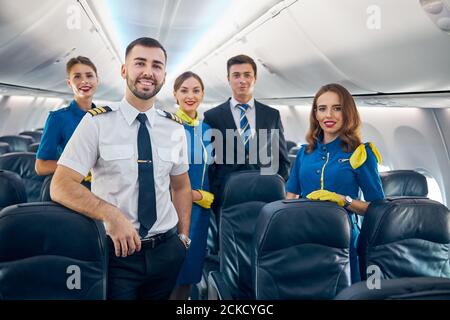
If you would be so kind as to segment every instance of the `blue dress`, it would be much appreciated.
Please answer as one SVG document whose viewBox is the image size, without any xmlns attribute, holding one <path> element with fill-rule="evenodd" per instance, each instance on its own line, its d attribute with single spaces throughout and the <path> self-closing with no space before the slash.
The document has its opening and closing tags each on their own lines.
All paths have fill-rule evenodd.
<svg viewBox="0 0 450 320">
<path fill-rule="evenodd" d="M 58 160 L 68 142 L 79 123 L 86 113 L 77 104 L 75 100 L 73 100 L 68 107 L 67 107 L 51 112 L 48 117 L 44 128 L 43 133 L 36 156 L 37 159 L 46 160 Z M 93 109 L 95 106 L 93 103 L 92 105 Z"/>
<path fill-rule="evenodd" d="M 191 216 L 190 231 L 189 236 L 191 240 L 191 244 L 188 250 L 177 280 L 177 285 L 188 285 L 198 283 L 201 279 L 202 272 L 206 251 L 207 235 L 209 223 L 210 209 L 205 209 L 194 203 L 193 203 Z M 211 132 L 209 125 L 201 121 L 198 126 L 191 126 L 184 124 L 187 138 L 189 154 L 189 170 L 188 174 L 190 179 L 192 190 L 201 189 L 209 192 L 208 167 L 212 160 L 212 155 Z"/>
<path fill-rule="evenodd" d="M 370 147 L 366 145 L 367 159 L 360 167 L 353 169 L 350 164 L 349 159 L 353 152 L 344 152 L 341 147 L 341 140 L 339 137 L 327 144 L 317 142 L 316 147 L 310 154 L 305 152 L 307 145 L 303 145 L 298 153 L 287 184 L 286 191 L 297 194 L 304 198 L 313 191 L 321 189 L 321 178 L 323 170 L 323 189 L 343 195 L 347 195 L 354 199 L 360 199 L 359 190 L 363 192 L 365 201 L 369 202 L 385 198 L 377 166 L 377 160 Z M 349 220 L 351 224 L 350 264 L 352 279 L 352 283 L 360 281 L 359 269 L 356 248 L 359 231 L 356 215 L 349 211 Z"/>
</svg>

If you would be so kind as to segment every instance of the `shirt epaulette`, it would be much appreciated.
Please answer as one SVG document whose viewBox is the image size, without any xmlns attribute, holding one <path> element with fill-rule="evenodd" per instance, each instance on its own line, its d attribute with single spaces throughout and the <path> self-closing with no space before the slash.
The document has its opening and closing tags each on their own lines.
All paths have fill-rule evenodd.
<svg viewBox="0 0 450 320">
<path fill-rule="evenodd" d="M 102 107 L 98 107 L 91 109 L 86 112 L 88 112 L 93 116 L 94 116 L 112 111 L 112 109 L 108 106 L 104 106 Z"/>
<path fill-rule="evenodd" d="M 158 109 L 157 108 L 157 113 L 162 116 L 169 119 L 174 121 L 180 124 L 183 124 L 182 120 L 176 115 L 173 113 Z"/>
</svg>

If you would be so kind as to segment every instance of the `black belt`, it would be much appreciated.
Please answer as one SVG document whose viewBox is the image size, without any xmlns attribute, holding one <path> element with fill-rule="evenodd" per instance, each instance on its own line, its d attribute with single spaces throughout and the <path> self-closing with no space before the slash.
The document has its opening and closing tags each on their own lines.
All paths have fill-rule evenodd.
<svg viewBox="0 0 450 320">
<path fill-rule="evenodd" d="M 143 249 L 154 248 L 156 247 L 170 238 L 176 234 L 177 234 L 177 228 L 176 226 L 164 233 L 158 234 L 147 238 L 141 239 L 141 246 Z"/>
</svg>

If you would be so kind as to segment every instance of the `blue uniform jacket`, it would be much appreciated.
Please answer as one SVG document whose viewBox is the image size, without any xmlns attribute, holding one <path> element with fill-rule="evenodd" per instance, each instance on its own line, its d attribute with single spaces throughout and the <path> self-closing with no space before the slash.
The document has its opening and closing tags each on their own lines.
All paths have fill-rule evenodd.
<svg viewBox="0 0 450 320">
<path fill-rule="evenodd" d="M 363 192 L 365 201 L 372 201 L 385 198 L 384 197 L 381 181 L 378 171 L 376 158 L 370 147 L 366 146 L 367 155 L 367 159 L 358 169 L 353 169 L 350 164 L 349 160 L 353 152 L 344 152 L 341 147 L 341 140 L 339 137 L 328 144 L 317 143 L 317 148 L 310 153 L 306 153 L 306 145 L 302 146 L 298 153 L 287 184 L 287 191 L 305 197 L 311 192 L 316 190 L 321 189 L 321 179 L 323 182 L 323 189 L 343 195 L 348 195 L 354 199 L 359 199 L 359 189 Z"/>
<path fill-rule="evenodd" d="M 79 108 L 75 100 L 73 100 L 68 107 L 63 108 L 49 113 L 44 129 L 43 133 L 36 157 L 42 160 L 58 160 L 70 138 L 81 120 L 84 116 L 86 112 Z M 93 109 L 95 106 L 93 103 L 92 105 Z"/>
</svg>

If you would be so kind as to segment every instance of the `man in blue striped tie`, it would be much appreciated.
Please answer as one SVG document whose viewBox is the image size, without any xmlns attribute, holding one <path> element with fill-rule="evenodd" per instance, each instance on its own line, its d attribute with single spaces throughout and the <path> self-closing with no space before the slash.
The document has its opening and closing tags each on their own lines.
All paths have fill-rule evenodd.
<svg viewBox="0 0 450 320">
<path fill-rule="evenodd" d="M 271 166 L 275 168 L 274 172 L 287 179 L 289 170 L 289 163 L 283 129 L 279 111 L 255 100 L 253 96 L 253 92 L 257 77 L 257 65 L 251 57 L 244 55 L 239 55 L 228 59 L 227 66 L 228 81 L 232 91 L 232 97 L 222 104 L 205 112 L 203 120 L 213 128 L 221 132 L 223 141 L 215 141 L 215 163 L 210 166 L 210 181 L 211 189 L 215 196 L 215 208 L 220 205 L 222 190 L 225 180 L 232 172 L 244 170 L 253 170 Z M 269 164 L 263 162 L 260 155 L 271 155 Z M 263 135 L 269 136 L 274 132 L 278 133 L 273 138 L 262 139 Z M 243 148 L 244 161 L 238 161 Z M 239 132 L 235 136 L 228 134 L 230 130 Z M 233 154 L 227 154 L 227 150 L 233 150 Z"/>
</svg>

